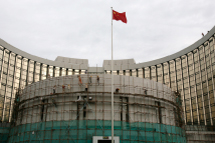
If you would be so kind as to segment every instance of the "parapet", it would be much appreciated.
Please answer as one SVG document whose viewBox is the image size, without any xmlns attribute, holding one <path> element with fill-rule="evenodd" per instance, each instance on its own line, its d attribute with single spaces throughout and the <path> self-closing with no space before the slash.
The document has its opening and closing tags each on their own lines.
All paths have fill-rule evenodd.
<svg viewBox="0 0 215 143">
<path fill-rule="evenodd" d="M 88 59 L 81 59 L 71 58 L 59 56 L 54 60 L 56 61 L 70 64 L 75 65 L 82 65 L 88 67 Z"/>
<path fill-rule="evenodd" d="M 113 60 L 114 68 L 114 70 L 131 69 L 129 67 L 136 65 L 135 61 L 133 60 L 135 59 L 124 59 L 122 60 Z M 103 64 L 104 70 L 111 70 L 111 60 L 104 60 Z"/>
</svg>

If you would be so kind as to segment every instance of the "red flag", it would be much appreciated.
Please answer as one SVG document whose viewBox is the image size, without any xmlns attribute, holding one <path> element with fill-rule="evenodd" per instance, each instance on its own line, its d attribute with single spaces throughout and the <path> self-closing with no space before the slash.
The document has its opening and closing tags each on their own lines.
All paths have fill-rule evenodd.
<svg viewBox="0 0 215 143">
<path fill-rule="evenodd" d="M 120 20 L 125 23 L 127 23 L 126 13 L 125 12 L 121 13 L 118 12 L 113 10 L 112 12 L 113 14 L 113 20 L 118 20 L 116 21 Z"/>
</svg>

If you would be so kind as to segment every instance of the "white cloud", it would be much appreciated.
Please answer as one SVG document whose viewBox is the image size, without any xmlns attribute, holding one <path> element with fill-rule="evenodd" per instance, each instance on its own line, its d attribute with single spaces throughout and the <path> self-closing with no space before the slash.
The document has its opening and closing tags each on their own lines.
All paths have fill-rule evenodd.
<svg viewBox="0 0 215 143">
<path fill-rule="evenodd" d="M 111 13 L 110 7 L 113 6 L 116 11 L 123 12 L 127 12 L 128 23 L 126 24 L 119 21 L 114 21 L 114 59 L 126 59 L 133 58 L 137 62 L 144 62 L 160 58 L 172 54 L 185 48 L 201 38 L 201 32 L 205 33 L 213 27 L 215 22 L 215 15 L 213 11 L 214 7 L 214 1 L 210 0 L 206 2 L 202 0 L 188 1 L 177 0 L 173 1 L 169 0 L 151 1 L 140 0 L 132 1 L 126 1 L 122 0 L 114 1 L 100 1 L 96 0 L 82 1 L 51 0 L 43 1 L 32 1 L 21 0 L 17 1 L 1 1 L 0 24 L 0 37 L 7 42 L 16 47 L 31 54 L 48 59 L 53 60 L 58 56 L 63 56 L 67 57 L 89 59 L 90 66 L 102 65 L 103 59 L 110 59 Z"/>
</svg>

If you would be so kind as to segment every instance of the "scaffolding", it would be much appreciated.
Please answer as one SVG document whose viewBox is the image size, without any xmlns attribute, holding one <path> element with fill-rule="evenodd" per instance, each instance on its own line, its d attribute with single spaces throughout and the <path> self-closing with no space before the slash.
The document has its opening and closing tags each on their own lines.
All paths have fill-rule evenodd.
<svg viewBox="0 0 215 143">
<path fill-rule="evenodd" d="M 18 92 L 17 97 L 18 101 L 16 100 L 13 118 L 14 126 L 11 130 L 9 138 L 9 142 L 24 142 L 53 140 L 57 141 L 61 140 L 66 142 L 71 141 L 75 143 L 78 142 L 87 142 L 92 140 L 92 136 L 110 136 L 111 120 L 111 76 L 106 74 L 86 74 L 84 75 L 74 75 L 51 78 L 34 83 L 31 84 L 24 89 Z M 171 89 L 164 85 L 147 79 L 127 76 L 115 75 L 114 78 L 114 87 L 115 91 L 114 96 L 114 102 L 115 106 L 114 113 L 115 135 L 120 137 L 120 140 L 124 141 L 141 142 L 146 141 L 153 142 L 157 141 L 176 142 L 186 142 L 185 133 L 183 128 L 182 111 L 180 99 L 180 93 L 171 92 Z"/>
</svg>

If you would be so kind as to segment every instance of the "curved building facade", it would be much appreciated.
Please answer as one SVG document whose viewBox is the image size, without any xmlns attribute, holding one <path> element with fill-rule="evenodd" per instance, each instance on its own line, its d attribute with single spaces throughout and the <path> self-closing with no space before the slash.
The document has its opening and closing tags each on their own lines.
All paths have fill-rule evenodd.
<svg viewBox="0 0 215 143">
<path fill-rule="evenodd" d="M 103 74 L 86 74 L 84 75 L 75 75 L 50 78 L 28 85 L 25 89 L 21 90 L 18 96 L 20 97 L 19 107 L 13 110 L 17 113 L 13 117 L 15 126 L 11 128 L 11 131 L 9 137 L 9 142 L 54 142 L 76 142 L 83 143 L 92 142 L 94 137 L 105 137 L 105 140 L 109 141 L 109 137 L 111 134 L 111 75 Z M 114 95 L 114 114 L 115 128 L 114 135 L 119 138 L 120 143 L 129 142 L 135 143 L 146 142 L 171 142 L 184 143 L 186 142 L 185 131 L 181 128 L 182 126 L 180 107 L 176 102 L 178 97 L 176 97 L 175 92 L 172 92 L 170 88 L 160 83 L 146 79 L 121 75 L 114 75 L 114 88 L 116 89 Z"/>
<path fill-rule="evenodd" d="M 45 59 L 31 55 L 12 46 L 6 42 L 0 39 L 0 96 L 0 121 L 4 123 L 9 123 L 11 122 L 14 105 L 15 95 L 18 89 L 25 89 L 25 87 L 37 82 L 42 81 L 48 78 L 65 76 L 68 75 L 78 75 L 95 73 L 100 74 L 102 73 L 107 74 L 113 73 L 115 75 L 119 75 L 130 76 L 148 79 L 164 84 L 172 89 L 172 91 L 177 91 L 180 93 L 182 102 L 182 108 L 184 112 L 184 119 L 187 130 L 191 133 L 194 131 L 199 131 L 203 127 L 202 131 L 214 132 L 215 128 L 215 93 L 214 89 L 215 79 L 215 54 L 214 52 L 215 48 L 214 43 L 215 31 L 215 27 L 213 27 L 208 34 L 190 46 L 181 51 L 166 57 L 156 60 L 144 63 L 136 64 L 133 59 L 125 60 L 114 60 L 114 71 L 111 71 L 111 65 L 109 60 L 105 60 L 102 67 L 88 67 L 88 60 L 84 59 L 75 59 L 62 57 L 58 57 L 55 61 Z M 202 140 L 200 139 L 192 139 L 189 141 Z M 188 138 L 189 134 L 187 134 Z"/>
</svg>

